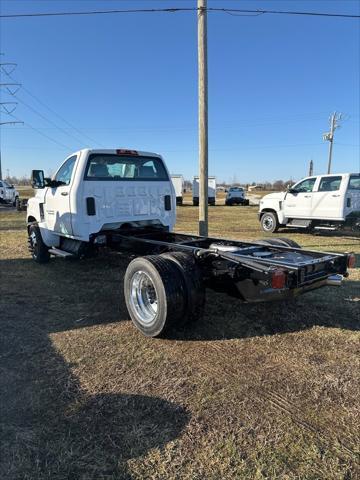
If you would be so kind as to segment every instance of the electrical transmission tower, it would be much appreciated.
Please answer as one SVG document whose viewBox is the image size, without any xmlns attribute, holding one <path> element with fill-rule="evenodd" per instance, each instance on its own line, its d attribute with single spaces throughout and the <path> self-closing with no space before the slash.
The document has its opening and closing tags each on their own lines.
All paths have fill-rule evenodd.
<svg viewBox="0 0 360 480">
<path fill-rule="evenodd" d="M 312 176 L 313 174 L 313 161 L 311 158 L 309 165 L 309 176 Z"/>
<path fill-rule="evenodd" d="M 327 173 L 330 174 L 331 172 L 332 153 L 334 137 L 335 129 L 341 127 L 339 123 L 342 118 L 342 114 L 335 111 L 330 117 L 329 119 L 330 123 L 330 132 L 323 134 L 323 140 L 325 141 L 329 141 L 329 150 L 328 165 L 328 169 Z"/>
<path fill-rule="evenodd" d="M 15 110 L 17 106 L 17 102 L 0 102 L 0 112 L 2 111 L 6 114 L 11 116 Z M 5 88 L 12 97 L 18 91 L 22 84 L 14 83 L 0 83 L 0 89 Z M 0 70 L 6 73 L 11 73 L 16 68 L 17 64 L 13 63 L 5 62 L 7 63 L 0 63 Z M 0 126 L 7 125 L 23 124 L 24 122 L 16 120 L 11 120 L 9 121 L 0 121 Z M 2 180 L 2 175 L 1 152 L 1 141 L 0 143 L 0 180 Z M 8 71 L 10 68 L 10 72 Z"/>
</svg>

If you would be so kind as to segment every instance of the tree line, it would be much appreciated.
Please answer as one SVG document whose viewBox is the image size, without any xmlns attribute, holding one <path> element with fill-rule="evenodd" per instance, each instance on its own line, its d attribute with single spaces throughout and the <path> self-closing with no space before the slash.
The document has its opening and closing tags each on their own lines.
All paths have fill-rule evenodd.
<svg viewBox="0 0 360 480">
<path fill-rule="evenodd" d="M 259 186 L 262 190 L 271 191 L 282 191 L 286 189 L 287 185 L 291 185 L 295 182 L 291 179 L 286 181 L 282 180 L 277 180 L 273 182 L 268 181 L 259 183 L 254 182 L 250 183 L 243 183 L 236 181 L 231 183 L 223 181 L 217 184 L 225 188 L 229 188 L 231 186 L 240 186 L 247 189 L 250 186 Z M 26 176 L 19 177 L 15 176 L 7 176 L 4 180 L 10 184 L 21 186 L 30 186 L 31 184 L 30 178 Z M 184 180 L 184 188 L 187 190 L 191 190 L 192 186 L 192 181 L 188 180 Z"/>
</svg>

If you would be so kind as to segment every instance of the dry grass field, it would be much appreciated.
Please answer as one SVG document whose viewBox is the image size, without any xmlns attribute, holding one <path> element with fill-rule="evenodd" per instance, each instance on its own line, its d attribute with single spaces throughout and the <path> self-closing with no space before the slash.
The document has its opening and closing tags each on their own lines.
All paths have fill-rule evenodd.
<svg viewBox="0 0 360 480">
<path fill-rule="evenodd" d="M 191 328 L 174 332 L 172 339 L 145 339 L 131 324 L 123 301 L 122 280 L 129 257 L 107 252 L 94 259 L 79 261 L 56 259 L 43 266 L 32 262 L 27 251 L 25 214 L 2 209 L 0 213 L 1 414 L 1 439 L 0 478 L 10 480 L 209 479 L 227 479 L 346 480 L 359 478 L 360 308 L 360 269 L 354 269 L 342 287 L 327 287 L 285 303 L 243 305 L 233 299 L 208 291 L 205 317 Z M 237 239 L 262 238 L 254 207 L 225 207 L 220 205 L 210 208 L 210 234 Z M 330 251 L 360 251 L 360 239 L 335 235 L 315 236 L 290 231 L 277 234 L 294 239 L 306 248 Z M 177 231 L 197 232 L 197 209 L 189 205 L 178 208 Z"/>
</svg>

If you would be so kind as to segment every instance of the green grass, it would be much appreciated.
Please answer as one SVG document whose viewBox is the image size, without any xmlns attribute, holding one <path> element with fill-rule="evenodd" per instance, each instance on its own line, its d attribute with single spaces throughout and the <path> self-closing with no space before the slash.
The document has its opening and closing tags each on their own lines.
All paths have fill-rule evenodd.
<svg viewBox="0 0 360 480">
<path fill-rule="evenodd" d="M 340 288 L 327 287 L 285 303 L 243 305 L 231 298 L 209 291 L 204 318 L 187 330 L 174 332 L 172 340 L 145 339 L 129 322 L 122 294 L 122 279 L 129 257 L 110 253 L 85 261 L 52 260 L 48 265 L 40 266 L 31 261 L 27 252 L 24 213 L 0 210 L 1 330 L 1 455 L 0 477 L 6 479 L 190 479 L 355 479 L 359 477 L 359 386 L 360 270 L 355 268 Z M 210 208 L 210 235 L 249 240 L 263 237 L 256 218 L 256 207 L 216 207 Z M 360 252 L 360 239 L 335 235 L 315 236 L 287 231 L 276 234 L 294 239 L 308 249 Z M 178 209 L 177 231 L 196 232 L 198 210 L 190 205 Z"/>
</svg>

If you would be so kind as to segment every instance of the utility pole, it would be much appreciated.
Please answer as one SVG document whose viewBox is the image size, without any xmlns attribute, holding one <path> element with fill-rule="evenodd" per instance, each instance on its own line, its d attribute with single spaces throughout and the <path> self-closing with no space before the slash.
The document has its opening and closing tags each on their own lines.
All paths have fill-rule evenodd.
<svg viewBox="0 0 360 480">
<path fill-rule="evenodd" d="M 309 176 L 312 176 L 313 174 L 313 161 L 311 158 L 309 166 Z"/>
<path fill-rule="evenodd" d="M 331 172 L 332 154 L 334 135 L 336 128 L 339 128 L 340 126 L 338 122 L 340 121 L 342 117 L 341 113 L 339 114 L 335 111 L 331 116 L 329 119 L 330 121 L 330 132 L 324 134 L 323 137 L 324 141 L 329 141 L 329 150 L 328 165 L 328 169 L 327 173 L 330 174 Z"/>
<path fill-rule="evenodd" d="M 199 236 L 208 236 L 208 89 L 207 66 L 207 0 L 198 0 L 198 79 L 199 111 Z"/>
</svg>

